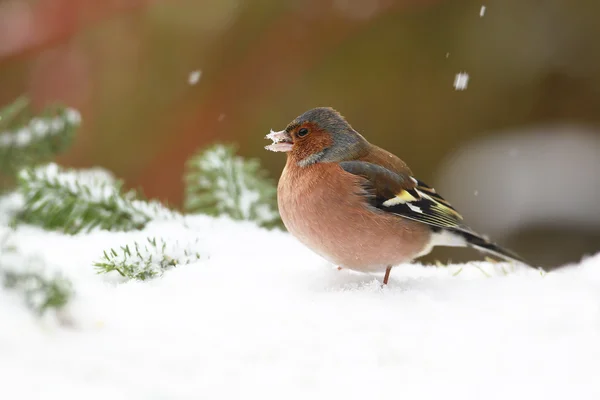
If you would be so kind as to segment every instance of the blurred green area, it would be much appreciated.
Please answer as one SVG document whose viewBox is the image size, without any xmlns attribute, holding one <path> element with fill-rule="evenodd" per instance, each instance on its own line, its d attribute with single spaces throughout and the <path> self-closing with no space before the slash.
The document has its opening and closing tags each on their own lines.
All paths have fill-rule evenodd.
<svg viewBox="0 0 600 400">
<path fill-rule="evenodd" d="M 263 151 L 264 136 L 270 128 L 281 129 L 293 118 L 311 107 L 327 105 L 338 109 L 367 139 L 392 151 L 407 161 L 419 178 L 435 185 L 440 166 L 460 147 L 475 140 L 535 126 L 569 122 L 597 129 L 600 121 L 600 25 L 596 22 L 600 4 L 592 0 L 494 0 L 485 2 L 466 0 L 202 0 L 114 0 L 110 2 L 0 0 L 0 104 L 6 104 L 21 94 L 28 94 L 39 107 L 58 100 L 81 110 L 84 122 L 74 147 L 59 161 L 71 167 L 103 166 L 123 178 L 129 186 L 141 187 L 147 195 L 180 204 L 183 196 L 182 176 L 186 159 L 198 148 L 218 140 L 239 142 L 241 155 L 259 157 L 276 177 L 284 164 L 284 156 Z M 600 249 L 599 229 L 571 227 L 563 236 L 576 244 L 561 252 L 537 245 L 547 239 L 557 243 L 564 229 L 548 216 L 549 224 L 516 232 L 504 239 L 525 256 L 549 265 L 570 261 Z M 470 77 L 467 89 L 460 92 L 453 87 L 455 75 L 464 70 Z M 463 259 L 460 253 L 440 253 L 442 258 Z M 199 82 L 190 84 L 190 73 L 200 72 Z M 468 203 L 455 204 L 469 218 Z"/>
</svg>

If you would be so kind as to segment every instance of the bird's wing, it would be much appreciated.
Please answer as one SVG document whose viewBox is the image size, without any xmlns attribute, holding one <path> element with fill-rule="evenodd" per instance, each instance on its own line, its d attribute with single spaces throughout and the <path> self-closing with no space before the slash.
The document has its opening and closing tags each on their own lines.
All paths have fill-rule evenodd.
<svg viewBox="0 0 600 400">
<path fill-rule="evenodd" d="M 345 161 L 340 163 L 341 168 L 347 172 L 365 178 L 364 185 L 370 204 L 374 207 L 384 212 L 394 214 L 400 217 L 420 222 L 429 225 L 435 233 L 450 232 L 452 237 L 460 238 L 464 244 L 505 259 L 526 263 L 520 256 L 491 242 L 471 229 L 463 222 L 463 218 L 457 210 L 431 187 L 407 173 L 396 173 L 380 165 L 364 161 Z"/>
<path fill-rule="evenodd" d="M 346 172 L 363 177 L 367 180 L 366 185 L 367 192 L 371 195 L 370 204 L 385 212 L 391 213 L 439 228 L 464 230 L 471 231 L 463 222 L 463 217 L 442 197 L 432 188 L 419 180 L 405 173 L 396 173 L 379 165 L 363 161 L 344 161 L 339 164 Z"/>
<path fill-rule="evenodd" d="M 383 167 L 397 174 L 403 174 L 412 175 L 412 172 L 405 162 L 395 155 L 373 144 L 369 144 L 368 151 L 359 158 L 353 160 L 363 161 L 375 164 Z"/>
</svg>

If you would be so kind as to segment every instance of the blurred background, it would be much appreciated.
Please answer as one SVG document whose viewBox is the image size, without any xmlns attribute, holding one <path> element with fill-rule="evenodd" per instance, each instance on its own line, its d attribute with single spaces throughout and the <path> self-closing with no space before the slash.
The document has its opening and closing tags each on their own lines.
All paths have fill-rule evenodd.
<svg viewBox="0 0 600 400">
<path fill-rule="evenodd" d="M 58 162 L 73 167 L 103 166 L 125 180 L 128 186 L 141 187 L 146 194 L 179 205 L 182 199 L 184 162 L 197 148 L 219 141 L 238 142 L 242 156 L 258 157 L 277 179 L 284 163 L 283 155 L 263 151 L 264 135 L 271 129 L 281 129 L 300 113 L 317 106 L 331 106 L 339 110 L 359 132 L 403 158 L 419 178 L 435 187 L 463 213 L 469 225 L 516 251 L 535 264 L 551 268 L 600 251 L 600 24 L 596 23 L 600 8 L 598 0 L 157 0 L 0 0 L 0 107 L 27 93 L 38 107 L 58 101 L 79 109 L 84 119 L 75 144 Z M 447 250 L 434 253 L 429 259 L 461 261 L 476 255 L 468 251 Z"/>
</svg>

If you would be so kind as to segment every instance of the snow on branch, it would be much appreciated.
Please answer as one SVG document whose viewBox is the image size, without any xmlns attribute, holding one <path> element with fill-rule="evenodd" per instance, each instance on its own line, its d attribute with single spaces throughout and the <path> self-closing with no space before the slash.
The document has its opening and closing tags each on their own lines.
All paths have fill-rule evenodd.
<svg viewBox="0 0 600 400">
<path fill-rule="evenodd" d="M 74 109 L 57 105 L 46 108 L 39 115 L 34 116 L 28 98 L 20 97 L 13 103 L 0 110 L 0 172 L 9 176 L 15 175 L 21 168 L 47 162 L 70 146 L 75 132 L 81 122 L 81 117 L 78 111 Z"/>
<path fill-rule="evenodd" d="M 81 231 L 89 231 L 96 227 L 112 231 L 126 231 L 140 229 L 153 219 L 171 219 L 180 216 L 156 201 L 144 201 L 136 191 L 123 192 L 121 181 L 115 179 L 105 171 L 97 170 L 79 171 L 61 168 L 53 163 L 45 166 L 22 170 L 19 175 L 19 191 L 24 196 L 25 204 L 23 208 L 17 215 L 15 221 L 37 225 L 49 230 L 56 230 L 71 234 L 75 234 Z"/>
<path fill-rule="evenodd" d="M 71 283 L 67 280 L 59 275 L 53 276 L 47 276 L 41 271 L 36 271 L 26 272 L 8 269 L 0 270 L 3 279 L 5 288 L 19 291 L 23 295 L 26 305 L 32 310 L 38 314 L 43 314 L 50 309 L 59 309 L 65 306 L 68 302 L 71 296 Z"/>
<path fill-rule="evenodd" d="M 261 166 L 258 159 L 245 159 L 236 155 L 236 147 L 232 145 L 216 144 L 206 149 L 200 151 L 188 161 L 185 179 L 186 185 L 184 206 L 187 211 L 193 213 L 203 213 L 211 215 L 227 215 L 234 219 L 253 221 L 259 225 L 270 227 L 281 224 L 276 203 L 276 186 L 267 176 L 267 172 Z"/>
<path fill-rule="evenodd" d="M 3 242 L 0 246 L 0 282 L 4 288 L 12 291 L 22 297 L 27 307 L 39 315 L 43 314 L 50 309 L 58 310 L 64 307 L 69 301 L 73 294 L 72 286 L 70 281 L 58 274 L 51 274 L 46 271 L 41 263 L 37 262 L 35 258 L 25 258 L 14 248 Z"/>
<path fill-rule="evenodd" d="M 119 250 L 112 249 L 105 251 L 102 259 L 94 264 L 99 273 L 108 273 L 114 271 L 118 272 L 122 276 L 129 279 L 144 280 L 160 276 L 167 270 L 176 266 L 189 264 L 199 260 L 200 256 L 196 248 L 197 242 L 184 245 L 180 245 L 179 242 L 167 243 L 163 238 L 147 238 L 146 243 L 141 244 L 136 242 L 131 245 L 122 246 Z"/>
</svg>

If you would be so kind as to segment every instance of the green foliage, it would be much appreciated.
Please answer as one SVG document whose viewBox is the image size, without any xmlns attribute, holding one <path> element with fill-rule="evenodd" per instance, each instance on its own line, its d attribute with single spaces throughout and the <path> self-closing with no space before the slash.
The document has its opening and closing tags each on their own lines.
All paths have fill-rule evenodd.
<svg viewBox="0 0 600 400">
<path fill-rule="evenodd" d="M 21 222 L 40 226 L 45 229 L 62 231 L 68 234 L 75 234 L 82 231 L 88 231 L 96 227 L 107 230 L 118 231 L 128 231 L 142 228 L 151 220 L 157 218 L 172 218 L 178 215 L 154 200 L 149 202 L 138 199 L 139 195 L 134 191 L 123 192 L 122 183 L 103 171 L 78 171 L 60 168 L 53 163 L 39 168 L 22 170 L 19 176 L 19 190 L 25 198 L 25 205 L 15 218 L 15 223 Z"/>
<path fill-rule="evenodd" d="M 26 259 L 18 254 L 17 250 L 8 246 L 5 243 L 0 246 L 0 277 L 4 288 L 11 290 L 22 296 L 26 305 L 32 310 L 40 315 L 51 309 L 57 310 L 63 308 L 69 301 L 73 294 L 71 282 L 59 275 L 50 276 L 39 266 L 34 266 L 34 259 Z M 18 269 L 14 268 L 17 264 L 21 267 Z"/>
<path fill-rule="evenodd" d="M 25 272 L 10 270 L 6 271 L 2 270 L 3 279 L 5 288 L 16 290 L 20 292 L 24 297 L 26 305 L 31 309 L 40 315 L 45 313 L 48 309 L 59 309 L 65 306 L 68 302 L 72 294 L 70 282 L 61 276 L 45 277 L 39 272 Z"/>
<path fill-rule="evenodd" d="M 50 161 L 53 157 L 67 149 L 71 143 L 75 132 L 81 121 L 80 114 L 74 109 L 57 105 L 51 106 L 44 110 L 35 117 L 28 98 L 20 97 L 13 103 L 0 110 L 0 175 L 0 187 L 7 188 L 14 184 L 14 179 L 19 170 L 25 167 L 29 167 Z"/>
<path fill-rule="evenodd" d="M 15 182 L 24 202 L 19 211 L 11 212 L 14 224 L 25 223 L 69 234 L 75 234 L 97 228 L 114 231 L 127 231 L 141 229 L 151 220 L 181 218 L 180 214 L 172 211 L 158 202 L 144 200 L 135 190 L 125 191 L 122 182 L 103 170 L 75 170 L 62 168 L 54 164 L 40 165 L 46 163 L 70 145 L 75 131 L 81 122 L 79 113 L 72 109 L 58 106 L 50 107 L 35 117 L 26 98 L 20 98 L 12 104 L 0 110 L 0 190 Z M 185 209 L 190 212 L 214 215 L 227 215 L 234 219 L 252 221 L 259 225 L 269 227 L 281 225 L 276 202 L 276 188 L 257 159 L 244 159 L 237 155 L 235 146 L 216 144 L 198 153 L 187 163 Z M 143 242 L 108 250 L 95 265 L 99 273 L 116 272 L 127 279 L 144 280 L 160 276 L 167 270 L 180 265 L 190 264 L 200 259 L 197 243 L 182 245 L 162 239 L 149 238 Z M 44 272 L 43 264 L 34 269 L 34 260 L 25 258 L 0 243 L 0 286 L 22 295 L 27 306 L 39 314 L 64 307 L 72 297 L 73 292 L 70 281 L 58 275 L 51 276 Z"/>
<path fill-rule="evenodd" d="M 246 159 L 235 155 L 237 149 L 232 145 L 217 144 L 199 152 L 188 161 L 185 179 L 186 185 L 184 207 L 186 211 L 193 213 L 203 213 L 211 215 L 227 215 L 234 219 L 254 221 L 259 225 L 268 227 L 282 225 L 277 211 L 276 194 L 276 188 L 274 184 L 267 176 L 267 171 L 261 168 L 259 160 L 255 159 Z"/>
<path fill-rule="evenodd" d="M 122 276 L 129 279 L 144 280 L 160 276 L 167 270 L 174 267 L 191 263 L 200 259 L 200 255 L 194 249 L 195 246 L 181 246 L 176 242 L 169 246 L 163 239 L 147 238 L 147 243 L 141 244 L 135 242 L 132 246 L 126 245 L 117 250 L 113 249 L 104 252 L 102 259 L 94 264 L 99 273 L 108 273 L 114 271 L 118 272 Z"/>
</svg>

